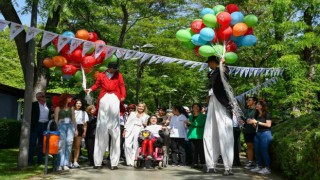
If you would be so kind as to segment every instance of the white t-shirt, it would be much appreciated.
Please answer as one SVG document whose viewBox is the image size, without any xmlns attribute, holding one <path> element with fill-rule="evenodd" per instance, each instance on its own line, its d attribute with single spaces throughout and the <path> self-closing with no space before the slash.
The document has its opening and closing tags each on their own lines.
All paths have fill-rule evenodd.
<svg viewBox="0 0 320 180">
<path fill-rule="evenodd" d="M 83 123 L 89 121 L 89 119 L 88 114 L 84 111 L 80 110 L 76 110 L 74 111 L 75 113 L 75 119 L 77 124 L 85 124 Z M 84 115 L 83 114 L 84 112 Z M 84 120 L 83 118 L 84 117 Z"/>
<path fill-rule="evenodd" d="M 170 131 L 170 138 L 186 138 L 187 136 L 187 129 L 185 123 L 188 120 L 185 115 L 181 114 L 178 116 L 175 115 L 171 117 L 171 119 L 170 123 L 168 127 Z"/>
<path fill-rule="evenodd" d="M 145 128 L 145 130 L 147 130 L 151 132 L 153 136 L 158 137 L 160 137 L 159 132 L 161 129 L 162 131 L 162 126 L 160 125 L 154 124 L 156 125 L 150 125 Z"/>
<path fill-rule="evenodd" d="M 39 106 L 40 113 L 39 118 L 39 122 L 45 123 L 43 122 L 47 122 L 49 121 L 48 117 L 49 119 L 49 109 L 46 104 L 46 103 L 43 105 L 39 103 L 38 102 Z"/>
<path fill-rule="evenodd" d="M 148 120 L 149 117 L 150 116 L 144 113 L 141 117 L 137 117 L 137 113 L 135 112 L 131 112 L 126 122 L 125 127 L 127 130 L 132 128 L 134 126 L 142 126 L 143 128 L 143 124 L 146 124 Z"/>
</svg>

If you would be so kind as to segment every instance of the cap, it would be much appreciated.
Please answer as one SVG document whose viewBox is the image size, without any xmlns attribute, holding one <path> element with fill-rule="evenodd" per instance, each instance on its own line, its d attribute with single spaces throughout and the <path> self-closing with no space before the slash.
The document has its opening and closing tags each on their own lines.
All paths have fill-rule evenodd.
<svg viewBox="0 0 320 180">
<path fill-rule="evenodd" d="M 219 58 L 216 56 L 210 56 L 210 58 L 209 56 L 206 62 L 206 63 L 211 62 L 217 62 L 215 63 L 219 64 Z"/>
<path fill-rule="evenodd" d="M 183 106 L 183 107 L 186 111 L 190 111 L 188 107 L 187 106 Z"/>
<path fill-rule="evenodd" d="M 118 70 L 118 63 L 116 62 L 109 62 L 107 66 L 107 68 Z"/>
<path fill-rule="evenodd" d="M 129 109 L 136 109 L 136 105 L 135 104 L 131 104 L 126 108 Z"/>
</svg>

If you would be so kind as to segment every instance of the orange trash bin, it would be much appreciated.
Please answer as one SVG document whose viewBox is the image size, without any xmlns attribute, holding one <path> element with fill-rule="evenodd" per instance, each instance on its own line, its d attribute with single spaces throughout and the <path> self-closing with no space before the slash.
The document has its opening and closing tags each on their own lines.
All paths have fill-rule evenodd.
<svg viewBox="0 0 320 180">
<path fill-rule="evenodd" d="M 46 146 L 47 140 L 46 142 L 47 136 L 48 133 L 49 137 L 49 141 L 48 145 L 49 143 L 48 154 L 49 154 L 53 155 L 58 154 L 59 145 L 59 141 L 60 133 L 59 131 L 44 131 L 43 148 L 43 153 L 46 154 Z"/>
</svg>

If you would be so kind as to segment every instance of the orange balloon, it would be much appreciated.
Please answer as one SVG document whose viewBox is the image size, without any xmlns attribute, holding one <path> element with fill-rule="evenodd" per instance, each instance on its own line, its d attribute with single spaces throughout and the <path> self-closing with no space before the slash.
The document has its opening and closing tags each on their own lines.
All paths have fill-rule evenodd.
<svg viewBox="0 0 320 180">
<path fill-rule="evenodd" d="M 95 79 L 97 79 L 99 75 L 100 72 L 99 71 L 95 71 L 94 76 Z"/>
<path fill-rule="evenodd" d="M 245 34 L 248 30 L 248 26 L 244 23 L 238 23 L 234 25 L 233 28 L 233 36 L 241 36 Z"/>
<path fill-rule="evenodd" d="M 94 68 L 92 67 L 88 68 L 84 68 L 85 73 L 88 74 L 92 72 Z"/>
<path fill-rule="evenodd" d="M 43 65 L 48 68 L 51 68 L 55 66 L 55 65 L 52 59 L 50 58 L 45 58 L 43 61 Z"/>
<path fill-rule="evenodd" d="M 89 32 L 86 30 L 84 29 L 80 29 L 82 30 L 78 30 L 75 36 L 75 37 L 80 39 L 87 40 L 89 39 Z"/>
<path fill-rule="evenodd" d="M 63 66 L 67 64 L 67 62 L 66 58 L 65 58 L 62 56 L 54 56 L 52 59 L 54 63 L 55 66 Z"/>
</svg>

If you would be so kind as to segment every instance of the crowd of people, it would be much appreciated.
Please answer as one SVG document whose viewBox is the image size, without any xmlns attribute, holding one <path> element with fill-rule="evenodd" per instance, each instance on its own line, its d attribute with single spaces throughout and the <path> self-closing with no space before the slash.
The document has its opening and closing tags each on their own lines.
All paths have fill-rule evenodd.
<svg viewBox="0 0 320 180">
<path fill-rule="evenodd" d="M 96 106 L 92 105 L 85 107 L 85 103 L 80 99 L 74 99 L 74 105 L 70 106 L 73 96 L 63 93 L 59 98 L 59 102 L 53 113 L 53 119 L 57 125 L 60 134 L 58 158 L 56 165 L 58 171 L 62 171 L 80 167 L 79 159 L 82 141 L 85 140 L 85 146 L 87 150 L 88 165 L 98 169 L 103 167 L 106 150 L 108 152 L 111 170 L 118 169 L 119 161 L 124 161 L 126 166 L 134 166 L 135 159 L 153 159 L 153 153 L 155 144 L 161 145 L 164 156 L 168 157 L 171 166 L 190 166 L 197 169 L 201 169 L 205 172 L 217 173 L 216 166 L 220 158 L 225 168 L 224 175 L 233 175 L 232 166 L 242 166 L 239 155 L 240 149 L 240 135 L 242 130 L 247 148 L 247 154 L 248 162 L 244 165 L 245 169 L 262 174 L 271 174 L 268 148 L 272 138 L 270 129 L 272 121 L 265 101 L 260 101 L 254 96 L 247 97 L 246 103 L 247 107 L 244 111 L 244 116 L 240 118 L 235 116 L 223 86 L 220 74 L 228 75 L 228 68 L 223 64 L 222 73 L 219 68 L 219 59 L 210 56 L 207 62 L 211 70 L 209 74 L 209 93 L 207 101 L 209 107 L 203 107 L 201 103 L 195 103 L 190 106 L 191 112 L 187 106 L 176 105 L 168 109 L 160 106 L 155 113 L 149 113 L 146 103 L 124 105 L 126 94 L 125 84 L 121 74 L 118 70 L 118 63 L 110 62 L 106 71 L 99 74 L 95 83 L 91 88 L 84 90 L 87 94 L 100 88 L 100 93 Z M 32 104 L 32 117 L 29 152 L 29 165 L 33 165 L 34 146 L 38 144 L 38 151 L 37 164 L 43 163 L 42 147 L 43 143 L 43 133 L 46 129 L 52 113 L 46 103 L 46 97 L 44 92 L 38 92 L 36 96 L 37 101 Z M 151 134 L 150 138 L 140 141 L 142 132 L 147 132 Z M 142 152 L 137 154 L 140 146 Z"/>
</svg>

